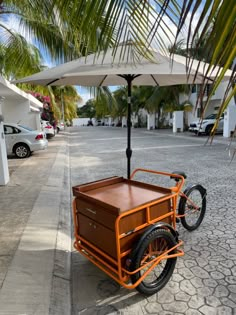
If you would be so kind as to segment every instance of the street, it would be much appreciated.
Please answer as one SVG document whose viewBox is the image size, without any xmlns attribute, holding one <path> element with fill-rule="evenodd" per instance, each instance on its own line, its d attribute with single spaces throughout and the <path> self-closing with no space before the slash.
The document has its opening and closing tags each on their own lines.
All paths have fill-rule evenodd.
<svg viewBox="0 0 236 315">
<path fill-rule="evenodd" d="M 147 298 L 136 292 L 122 288 L 91 263 L 74 250 L 72 254 L 72 309 L 73 315 L 78 314 L 88 315 L 97 314 L 122 314 L 126 315 L 139 314 L 224 314 L 228 315 L 236 313 L 236 235 L 235 226 L 236 222 L 235 209 L 236 198 L 235 189 L 235 171 L 236 159 L 230 165 L 227 150 L 227 141 L 220 136 L 216 136 L 212 146 L 204 146 L 207 137 L 198 137 L 194 135 L 182 134 L 173 135 L 170 131 L 149 131 L 142 129 L 132 129 L 132 145 L 133 153 L 131 163 L 131 170 L 139 167 L 170 172 L 182 169 L 187 175 L 186 186 L 190 183 L 201 183 L 207 190 L 207 209 L 205 218 L 199 228 L 193 232 L 188 232 L 179 224 L 178 230 L 184 243 L 185 256 L 178 258 L 176 267 L 173 276 L 167 285 L 157 294 Z M 127 164 L 125 155 L 126 143 L 126 129 L 110 127 L 70 127 L 69 141 L 71 184 L 72 186 L 116 175 L 126 177 L 126 170 Z M 165 184 L 162 179 L 140 175 L 137 179 L 154 183 Z"/>
</svg>

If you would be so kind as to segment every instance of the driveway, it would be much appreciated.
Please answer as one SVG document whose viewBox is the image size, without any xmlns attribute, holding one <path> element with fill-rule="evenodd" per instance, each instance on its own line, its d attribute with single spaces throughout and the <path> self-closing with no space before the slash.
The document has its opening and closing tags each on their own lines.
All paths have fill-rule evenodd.
<svg viewBox="0 0 236 315">
<path fill-rule="evenodd" d="M 134 290 L 132 291 L 122 288 L 74 250 L 72 256 L 72 294 L 73 314 L 89 315 L 96 314 L 162 314 L 207 314 L 236 314 L 236 222 L 235 207 L 236 201 L 235 186 L 236 182 L 235 175 L 236 159 L 230 164 L 226 148 L 228 142 L 221 137 L 217 137 L 212 146 L 204 146 L 206 138 L 188 134 L 178 134 L 174 136 L 170 131 L 148 131 L 141 129 L 132 129 L 132 142 L 133 154 L 130 167 L 134 169 L 138 167 L 171 172 L 175 170 L 184 170 L 188 176 L 187 183 L 201 183 L 207 190 L 207 211 L 204 220 L 199 228 L 193 232 L 186 231 L 182 226 L 177 227 L 184 242 L 185 256 L 179 258 L 173 275 L 167 286 L 157 294 L 150 297 L 142 296 Z M 127 129 L 111 127 L 75 127 L 70 129 L 69 139 L 71 178 L 71 186 L 115 175 L 126 177 L 126 159 L 125 154 Z M 142 175 L 137 179 L 165 185 L 164 181 Z"/>
</svg>

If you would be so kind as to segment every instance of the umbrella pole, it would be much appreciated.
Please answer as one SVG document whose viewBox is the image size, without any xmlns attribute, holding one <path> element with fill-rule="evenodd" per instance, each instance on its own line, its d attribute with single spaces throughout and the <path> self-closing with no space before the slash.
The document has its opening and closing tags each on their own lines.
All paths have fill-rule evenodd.
<svg viewBox="0 0 236 315">
<path fill-rule="evenodd" d="M 130 179 L 131 167 L 131 158 L 132 154 L 131 143 L 131 92 L 133 76 L 129 75 L 126 76 L 126 77 L 128 89 L 128 104 L 127 123 L 127 147 L 126 151 L 127 161 L 127 178 Z"/>
</svg>

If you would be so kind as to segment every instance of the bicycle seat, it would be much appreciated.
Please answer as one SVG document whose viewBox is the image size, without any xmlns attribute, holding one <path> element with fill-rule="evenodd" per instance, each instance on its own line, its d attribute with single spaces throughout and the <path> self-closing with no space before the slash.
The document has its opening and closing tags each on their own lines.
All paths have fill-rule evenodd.
<svg viewBox="0 0 236 315">
<path fill-rule="evenodd" d="M 186 180 L 187 176 L 184 172 L 180 171 L 176 171 L 172 172 L 172 174 L 176 174 L 182 176 L 183 176 Z M 172 179 L 176 179 L 174 180 L 178 182 L 180 179 L 181 178 L 176 178 L 174 175 L 169 177 Z"/>
</svg>

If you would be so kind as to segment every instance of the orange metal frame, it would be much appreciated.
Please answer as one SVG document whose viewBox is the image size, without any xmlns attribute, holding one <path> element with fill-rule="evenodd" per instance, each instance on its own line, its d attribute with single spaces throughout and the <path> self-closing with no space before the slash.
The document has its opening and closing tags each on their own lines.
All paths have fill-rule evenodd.
<svg viewBox="0 0 236 315">
<path fill-rule="evenodd" d="M 185 255 L 184 252 L 179 247 L 184 243 L 180 240 L 176 245 L 159 256 L 155 258 L 139 268 L 131 272 L 126 267 L 122 265 L 122 261 L 124 261 L 124 257 L 128 258 L 128 254 L 131 252 L 132 248 L 128 250 L 121 252 L 120 240 L 130 234 L 124 233 L 120 235 L 120 220 L 124 217 L 133 213 L 146 209 L 146 222 L 136 227 L 132 232 L 133 233 L 151 225 L 168 217 L 171 217 L 172 225 L 175 230 L 176 228 L 176 212 L 178 196 L 181 192 L 184 182 L 184 178 L 180 175 L 176 174 L 175 176 L 181 180 L 173 187 L 171 187 L 172 194 L 159 199 L 156 201 L 148 203 L 125 212 L 118 216 L 115 223 L 116 249 L 117 255 L 117 259 L 112 258 L 80 235 L 79 234 L 79 224 L 78 219 L 75 198 L 73 201 L 74 234 L 75 238 L 74 247 L 83 255 L 112 278 L 125 288 L 132 289 L 138 286 L 144 279 L 155 267 L 161 260 Z M 166 200 L 171 200 L 171 211 L 164 215 L 158 217 L 152 220 L 150 218 L 150 207 Z M 146 172 L 164 176 L 173 176 L 173 174 L 139 168 L 134 170 L 130 177 L 131 181 L 137 172 Z M 147 265 L 150 265 L 149 269 L 143 273 L 143 274 L 136 283 L 132 284 L 129 283 L 130 275 L 134 274 L 147 267 Z M 168 255 L 169 253 L 176 249 L 176 253 Z"/>
</svg>

